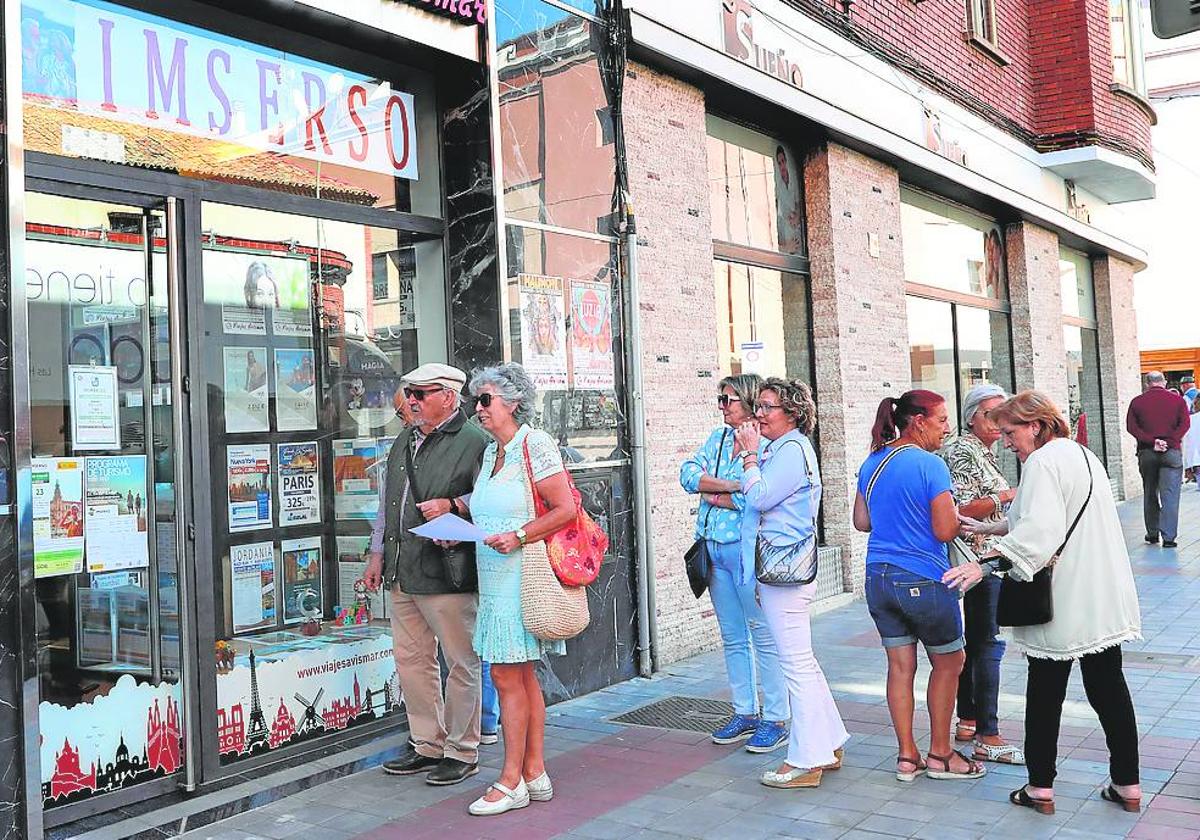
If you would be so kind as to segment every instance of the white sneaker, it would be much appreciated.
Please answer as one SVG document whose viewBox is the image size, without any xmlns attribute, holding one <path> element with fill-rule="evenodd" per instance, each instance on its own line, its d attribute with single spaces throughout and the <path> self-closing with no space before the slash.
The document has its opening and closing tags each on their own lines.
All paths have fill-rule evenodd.
<svg viewBox="0 0 1200 840">
<path fill-rule="evenodd" d="M 498 732 L 481 732 L 479 744 L 487 746 L 498 744 L 499 739 Z"/>
<path fill-rule="evenodd" d="M 539 777 L 525 782 L 531 801 L 545 802 L 551 800 L 553 796 L 553 787 L 547 772 L 544 771 Z"/>
<path fill-rule="evenodd" d="M 530 802 L 530 794 L 522 778 L 514 790 L 509 789 L 498 782 L 492 784 L 489 790 L 493 789 L 503 794 L 501 799 L 493 802 L 486 799 L 486 794 L 469 805 L 468 811 L 471 815 L 482 816 L 498 815 L 516 809 L 527 807 Z"/>
</svg>

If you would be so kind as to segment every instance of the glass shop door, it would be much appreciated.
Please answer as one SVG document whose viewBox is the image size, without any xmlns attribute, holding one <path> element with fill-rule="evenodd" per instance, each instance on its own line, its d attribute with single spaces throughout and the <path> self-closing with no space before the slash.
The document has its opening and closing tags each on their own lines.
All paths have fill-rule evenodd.
<svg viewBox="0 0 1200 840">
<path fill-rule="evenodd" d="M 178 299 L 176 201 L 139 195 L 88 190 L 85 198 L 35 191 L 26 193 L 25 285 L 31 370 L 29 404 L 15 409 L 28 412 L 30 430 L 42 789 L 47 825 L 142 798 L 182 782 L 186 759 L 185 645 L 181 644 L 181 582 L 185 549 L 176 510 L 186 510 L 176 471 L 176 458 L 186 459 L 186 447 L 175 448 L 184 427 L 178 359 L 182 322 L 172 323 L 171 300 Z"/>
</svg>

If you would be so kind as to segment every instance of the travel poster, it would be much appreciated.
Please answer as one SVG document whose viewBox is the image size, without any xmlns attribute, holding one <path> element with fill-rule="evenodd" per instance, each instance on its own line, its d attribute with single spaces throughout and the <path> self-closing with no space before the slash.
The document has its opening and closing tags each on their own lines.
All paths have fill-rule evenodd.
<svg viewBox="0 0 1200 840">
<path fill-rule="evenodd" d="M 367 565 L 366 556 L 370 546 L 370 535 L 338 535 L 336 539 L 338 566 L 338 579 L 339 585 L 337 606 L 352 610 L 357 601 L 354 589 L 356 581 L 364 578 Z M 384 619 L 389 616 L 389 600 L 387 588 L 381 586 L 377 591 L 366 593 L 371 614 L 373 620 Z"/>
<path fill-rule="evenodd" d="M 33 531 L 34 539 L 34 569 L 36 578 L 67 574 L 76 574 L 82 571 L 84 554 L 84 460 L 79 458 L 36 458 L 31 461 Z"/>
<path fill-rule="evenodd" d="M 315 429 L 317 425 L 314 354 L 312 349 L 276 349 L 275 354 L 276 378 L 276 418 L 278 431 L 289 431 Z"/>
<path fill-rule="evenodd" d="M 520 343 L 523 365 L 539 389 L 561 390 L 567 387 L 568 376 L 563 279 L 556 277 L 528 274 L 519 274 Z"/>
<path fill-rule="evenodd" d="M 320 522 L 320 500 L 318 450 L 316 442 L 277 444 L 280 497 L 280 509 L 279 526 L 283 527 Z"/>
<path fill-rule="evenodd" d="M 339 439 L 332 442 L 334 461 L 334 480 L 335 518 L 340 519 L 352 519 L 373 521 L 378 511 L 382 486 L 382 476 L 387 458 L 381 451 L 380 442 L 372 438 L 353 439 Z"/>
<path fill-rule="evenodd" d="M 609 391 L 615 389 L 615 378 L 612 331 L 612 307 L 611 288 L 608 283 L 576 280 L 571 282 L 571 365 L 573 386 L 578 389 L 589 389 Z"/>
<path fill-rule="evenodd" d="M 72 448 L 77 451 L 86 450 L 112 450 L 121 448 L 120 436 L 118 392 L 118 372 L 116 366 L 100 366 L 70 365 L 68 369 Z"/>
<path fill-rule="evenodd" d="M 285 624 L 299 623 L 308 618 L 320 619 L 323 610 L 321 570 L 321 537 L 307 537 L 298 539 L 282 541 L 283 585 L 283 612 Z"/>
<path fill-rule="evenodd" d="M 230 581 L 233 629 L 235 634 L 260 628 L 274 626 L 276 622 L 275 567 L 275 552 L 273 542 L 261 542 L 230 547 L 231 574 Z"/>
<path fill-rule="evenodd" d="M 310 336 L 311 332 L 310 298 L 308 280 L 308 260 L 303 257 L 283 257 L 230 251 L 206 250 L 202 254 L 206 303 L 221 305 L 223 333 L 234 335 L 266 335 L 268 331 L 266 312 L 270 309 L 274 334 L 282 336 Z"/>
<path fill-rule="evenodd" d="M 223 349 L 224 363 L 224 412 L 226 433 L 255 432 L 269 431 L 268 407 L 268 381 L 267 365 L 269 357 L 266 347 L 227 347 Z"/>
<path fill-rule="evenodd" d="M 148 566 L 148 515 L 146 457 L 142 456 L 97 457 L 86 458 L 85 509 L 85 540 L 87 571 L 93 573 Z"/>
<path fill-rule="evenodd" d="M 231 532 L 244 531 L 267 527 L 272 525 L 270 478 L 271 461 L 269 444 L 231 445 L 227 449 L 227 475 L 229 527 Z"/>
</svg>

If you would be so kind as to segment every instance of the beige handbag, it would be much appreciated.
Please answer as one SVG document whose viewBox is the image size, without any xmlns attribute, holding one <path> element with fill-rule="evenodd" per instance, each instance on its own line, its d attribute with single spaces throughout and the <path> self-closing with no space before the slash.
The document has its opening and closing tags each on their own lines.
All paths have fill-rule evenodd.
<svg viewBox="0 0 1200 840">
<path fill-rule="evenodd" d="M 536 638 L 551 641 L 571 639 L 583 632 L 590 622 L 586 588 L 581 586 L 564 586 L 553 571 L 544 541 L 528 543 L 523 547 L 520 592 L 523 623 L 528 632 Z M 533 495 L 535 491 L 527 472 L 525 488 L 527 510 L 535 511 Z"/>
</svg>

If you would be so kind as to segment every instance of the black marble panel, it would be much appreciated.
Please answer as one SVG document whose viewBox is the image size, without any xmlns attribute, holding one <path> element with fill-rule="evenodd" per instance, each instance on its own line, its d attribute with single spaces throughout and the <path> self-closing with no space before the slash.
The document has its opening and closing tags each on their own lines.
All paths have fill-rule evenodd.
<svg viewBox="0 0 1200 840">
<path fill-rule="evenodd" d="M 445 174 L 447 237 L 446 241 L 450 296 L 452 362 L 466 371 L 500 361 L 503 356 L 500 327 L 500 299 L 497 267 L 498 239 L 490 138 L 491 113 L 486 71 L 482 68 L 468 78 L 460 79 L 439 92 L 446 104 L 443 114 L 443 157 Z"/>
</svg>

